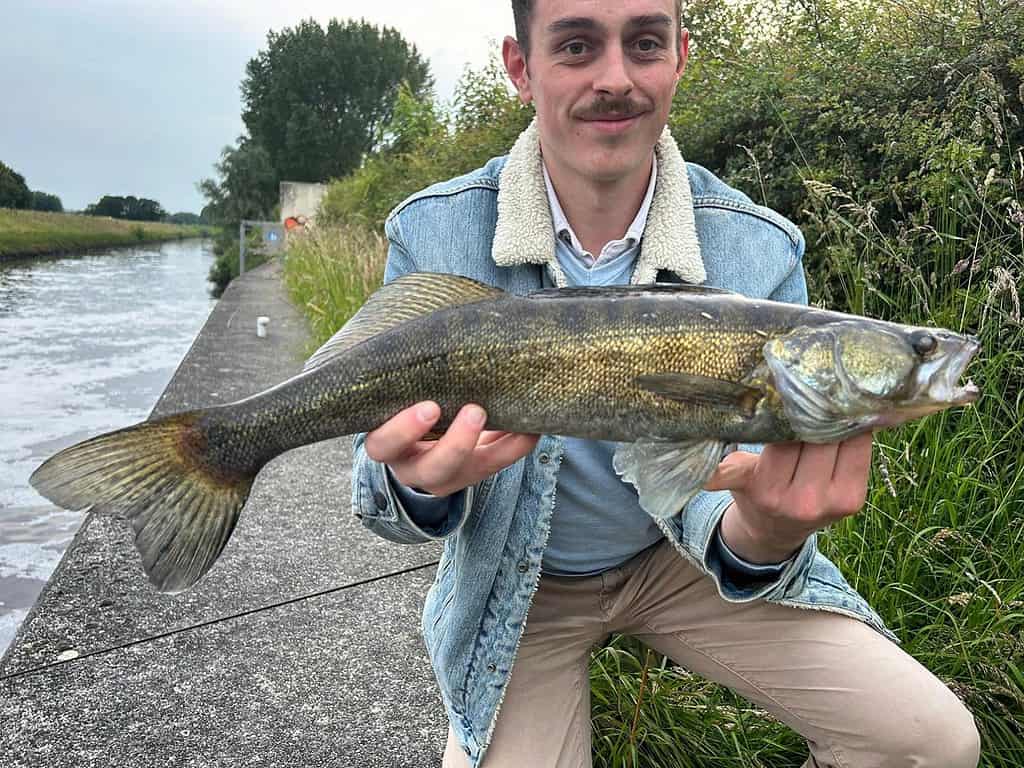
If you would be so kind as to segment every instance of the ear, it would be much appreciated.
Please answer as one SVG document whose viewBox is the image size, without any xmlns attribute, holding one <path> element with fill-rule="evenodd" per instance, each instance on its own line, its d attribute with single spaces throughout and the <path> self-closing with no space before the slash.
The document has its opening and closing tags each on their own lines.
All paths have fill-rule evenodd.
<svg viewBox="0 0 1024 768">
<path fill-rule="evenodd" d="M 688 30 L 684 27 L 681 32 L 679 51 L 679 59 L 676 72 L 677 81 L 680 79 L 685 69 L 688 58 L 689 34 Z"/>
<path fill-rule="evenodd" d="M 530 86 L 528 69 L 525 55 L 517 41 L 512 36 L 505 36 L 502 47 L 502 55 L 507 74 L 515 87 L 522 102 L 528 105 L 532 100 L 532 92 Z"/>
</svg>

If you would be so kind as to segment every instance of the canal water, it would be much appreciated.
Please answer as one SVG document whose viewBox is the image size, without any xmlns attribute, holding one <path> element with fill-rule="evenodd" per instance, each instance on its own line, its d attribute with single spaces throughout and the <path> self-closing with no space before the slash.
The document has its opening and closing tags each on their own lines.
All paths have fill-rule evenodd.
<svg viewBox="0 0 1024 768">
<path fill-rule="evenodd" d="M 85 516 L 56 508 L 33 490 L 27 481 L 32 471 L 55 451 L 93 435 L 146 419 L 213 307 L 206 276 L 214 258 L 211 240 L 192 240 L 70 257 L 0 261 L 0 655 L 6 648 Z"/>
</svg>

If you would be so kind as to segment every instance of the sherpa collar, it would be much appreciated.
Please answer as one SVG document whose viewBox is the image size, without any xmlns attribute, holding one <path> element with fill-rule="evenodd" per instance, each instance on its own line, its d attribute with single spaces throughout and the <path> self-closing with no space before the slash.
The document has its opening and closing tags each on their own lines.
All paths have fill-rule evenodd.
<svg viewBox="0 0 1024 768">
<path fill-rule="evenodd" d="M 499 179 L 498 212 L 492 255 L 497 266 L 510 267 L 533 263 L 547 265 L 556 285 L 563 287 L 568 283 L 556 259 L 553 223 L 544 180 L 537 123 L 536 118 L 519 137 L 511 150 Z M 659 270 L 670 270 L 685 282 L 701 284 L 706 277 L 695 226 L 692 197 L 685 163 L 667 126 L 655 147 L 659 172 L 640 252 L 631 281 L 635 284 L 655 282 Z"/>
</svg>

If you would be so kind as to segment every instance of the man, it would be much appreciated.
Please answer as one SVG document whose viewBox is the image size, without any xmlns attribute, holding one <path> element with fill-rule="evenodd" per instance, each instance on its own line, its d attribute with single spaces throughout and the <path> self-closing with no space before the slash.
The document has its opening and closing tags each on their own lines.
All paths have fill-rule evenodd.
<svg viewBox="0 0 1024 768">
<path fill-rule="evenodd" d="M 658 522 L 641 511 L 634 492 L 611 468 L 613 445 L 595 441 L 485 431 L 486 414 L 475 404 L 464 407 L 439 442 L 422 441 L 440 415 L 436 403 L 420 403 L 355 441 L 353 506 L 369 529 L 395 542 L 444 541 L 444 554 L 424 609 L 422 628 L 450 723 L 444 766 L 590 766 L 591 758 L 587 665 L 590 648 L 613 632 L 631 633 L 688 669 L 727 685 L 787 723 L 809 740 L 808 766 L 975 766 L 980 748 L 972 717 L 945 686 L 899 648 L 879 618 L 815 547 L 815 532 L 864 505 L 871 452 L 870 434 L 833 445 L 786 444 L 746 447 L 727 456 L 706 488 L 674 518 Z M 666 0 L 513 0 L 517 37 L 503 42 L 504 65 L 522 100 L 535 103 L 537 117 L 506 158 L 412 196 L 393 212 L 386 225 L 390 248 L 385 281 L 414 270 L 463 274 L 519 294 L 552 285 L 678 281 L 722 286 L 753 296 L 806 303 L 802 237 L 795 226 L 681 157 L 665 126 L 689 46 L 677 3 Z"/>
</svg>

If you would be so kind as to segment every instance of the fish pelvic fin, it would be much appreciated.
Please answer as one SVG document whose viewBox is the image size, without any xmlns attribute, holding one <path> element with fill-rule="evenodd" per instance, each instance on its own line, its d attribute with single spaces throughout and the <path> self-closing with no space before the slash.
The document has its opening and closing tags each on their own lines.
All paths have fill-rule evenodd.
<svg viewBox="0 0 1024 768">
<path fill-rule="evenodd" d="M 645 442 L 623 443 L 618 446 L 613 457 L 613 468 L 623 479 L 636 487 L 640 505 L 651 516 L 662 519 L 677 515 L 701 489 L 719 465 L 726 443 L 715 440 L 694 440 L 677 443 Z"/>
<path fill-rule="evenodd" d="M 231 535 L 255 477 L 218 468 L 207 454 L 207 436 L 201 425 L 202 410 L 147 422 L 99 436 L 64 449 L 43 463 L 29 478 L 33 487 L 50 501 L 66 509 L 81 510 L 94 505 L 130 518 L 135 532 L 135 543 L 149 581 L 161 592 L 176 593 L 190 588 L 214 565 Z"/>
</svg>

